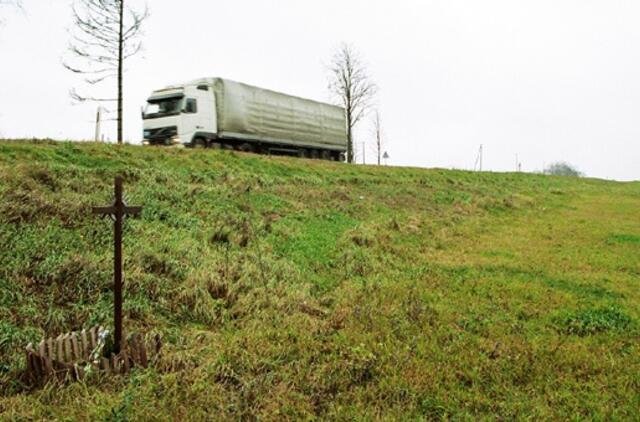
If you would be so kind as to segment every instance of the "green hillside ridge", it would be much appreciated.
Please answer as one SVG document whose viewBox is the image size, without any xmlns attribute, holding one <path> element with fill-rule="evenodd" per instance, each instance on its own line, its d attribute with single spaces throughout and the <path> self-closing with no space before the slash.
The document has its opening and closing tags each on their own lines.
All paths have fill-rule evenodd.
<svg viewBox="0 0 640 422">
<path fill-rule="evenodd" d="M 69 420 L 382 419 L 633 419 L 640 409 L 640 184 L 522 174 L 504 174 L 366 166 L 205 150 L 177 150 L 76 143 L 0 141 L 0 418 L 21 420 L 65 418 Z M 128 203 L 145 206 L 141 219 L 127 221 L 125 231 L 125 322 L 127 330 L 162 334 L 164 349 L 157 366 L 120 377 L 94 377 L 81 382 L 30 389 L 22 384 L 26 343 L 98 324 L 111 325 L 112 224 L 91 215 L 91 207 L 111 202 L 113 177 L 123 175 Z"/>
</svg>

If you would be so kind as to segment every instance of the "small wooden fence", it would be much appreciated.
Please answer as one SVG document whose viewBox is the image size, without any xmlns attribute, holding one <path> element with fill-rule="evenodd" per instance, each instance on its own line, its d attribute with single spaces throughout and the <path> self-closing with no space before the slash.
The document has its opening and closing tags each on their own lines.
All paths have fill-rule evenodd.
<svg viewBox="0 0 640 422">
<path fill-rule="evenodd" d="M 135 366 L 147 368 L 151 360 L 158 355 L 161 347 L 160 338 L 157 334 L 149 344 L 145 344 L 144 340 L 140 334 L 132 334 L 123 346 L 119 354 L 112 354 L 108 358 L 103 356 L 104 341 L 106 336 L 104 329 L 96 326 L 87 331 L 73 332 L 53 338 L 42 340 L 35 349 L 32 343 L 26 347 L 27 371 L 31 381 L 39 383 L 51 378 L 66 379 L 70 378 L 76 380 L 84 378 L 88 371 L 96 371 L 108 374 L 123 374 L 128 372 Z"/>
</svg>

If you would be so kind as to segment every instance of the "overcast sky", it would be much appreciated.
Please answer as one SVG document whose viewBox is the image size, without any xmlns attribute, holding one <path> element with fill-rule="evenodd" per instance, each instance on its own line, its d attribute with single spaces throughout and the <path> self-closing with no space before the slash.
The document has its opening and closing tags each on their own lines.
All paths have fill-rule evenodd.
<svg viewBox="0 0 640 422">
<path fill-rule="evenodd" d="M 149 4 L 152 15 L 146 24 L 144 53 L 129 62 L 126 77 L 126 139 L 137 144 L 141 139 L 140 109 L 151 90 L 201 77 L 218 76 L 323 101 L 329 100 L 326 67 L 336 46 L 343 41 L 351 43 L 361 54 L 380 89 L 378 100 L 392 164 L 428 167 L 472 168 L 480 145 L 484 145 L 484 165 L 486 170 L 513 171 L 518 153 L 524 171 L 536 171 L 553 161 L 568 160 L 589 176 L 627 180 L 640 180 L 640 0 L 601 0 L 306 0 L 151 0 Z M 60 66 L 69 40 L 70 11 L 69 0 L 24 0 L 24 13 L 0 7 L 0 134 L 5 137 L 51 137 L 59 139 L 91 139 L 96 105 L 72 105 L 68 92 L 73 86 L 82 87 L 80 79 Z M 370 122 L 365 120 L 358 132 L 358 142 L 371 142 Z M 107 135 L 114 140 L 116 131 L 110 124 Z M 373 158 L 372 150 L 367 147 L 368 160 Z"/>
</svg>

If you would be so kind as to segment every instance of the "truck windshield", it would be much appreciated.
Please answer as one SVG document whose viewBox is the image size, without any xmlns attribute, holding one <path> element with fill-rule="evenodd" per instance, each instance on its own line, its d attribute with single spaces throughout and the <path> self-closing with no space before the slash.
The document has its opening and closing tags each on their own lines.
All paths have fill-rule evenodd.
<svg viewBox="0 0 640 422">
<path fill-rule="evenodd" d="M 150 99 L 144 112 L 144 119 L 151 119 L 175 115 L 179 114 L 182 108 L 183 101 L 183 97 L 172 97 L 155 100 L 151 100 Z"/>
</svg>

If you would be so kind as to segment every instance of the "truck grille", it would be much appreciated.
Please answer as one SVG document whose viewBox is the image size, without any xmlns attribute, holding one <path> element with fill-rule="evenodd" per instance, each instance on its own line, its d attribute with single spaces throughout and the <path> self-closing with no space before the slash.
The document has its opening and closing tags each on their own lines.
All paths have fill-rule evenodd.
<svg viewBox="0 0 640 422">
<path fill-rule="evenodd" d="M 151 129 L 144 130 L 144 139 L 151 141 L 162 141 L 167 140 L 173 137 L 177 136 L 178 131 L 177 130 L 177 126 L 173 126 L 169 127 Z"/>
</svg>

